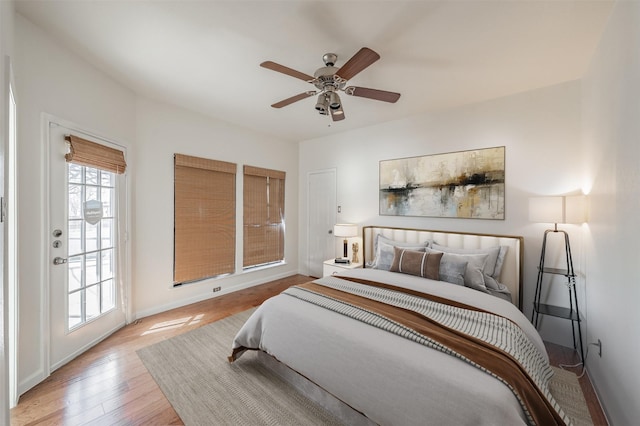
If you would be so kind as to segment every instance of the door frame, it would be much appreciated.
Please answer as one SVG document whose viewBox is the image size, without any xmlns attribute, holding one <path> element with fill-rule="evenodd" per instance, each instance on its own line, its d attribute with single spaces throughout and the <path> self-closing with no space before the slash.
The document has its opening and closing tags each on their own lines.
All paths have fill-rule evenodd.
<svg viewBox="0 0 640 426">
<path fill-rule="evenodd" d="M 306 187 L 309 188 L 311 175 L 332 173 L 334 178 L 334 205 L 330 207 L 333 211 L 333 217 L 337 220 L 337 168 L 328 168 L 324 169 L 307 171 L 307 178 Z M 307 190 L 307 203 L 306 215 L 307 229 L 307 245 L 306 249 L 307 253 L 307 274 L 309 274 L 311 269 L 311 251 L 310 247 L 311 243 L 311 234 L 310 217 L 311 211 L 310 206 L 311 196 L 310 191 Z"/>
<path fill-rule="evenodd" d="M 60 126 L 89 137 L 105 141 L 122 148 L 126 153 L 126 146 L 112 139 L 77 124 L 43 112 L 41 117 L 43 154 L 42 177 L 43 204 L 44 208 L 43 223 L 44 234 L 42 238 L 41 245 L 43 263 L 41 292 L 42 296 L 41 316 L 42 352 L 44 378 L 61 365 L 51 366 L 51 352 L 50 303 L 50 274 L 51 248 L 48 243 L 51 229 L 51 197 L 49 183 L 51 154 L 50 141 L 50 126 Z M 118 284 L 118 289 L 121 293 L 121 301 L 126 325 L 132 321 L 131 284 L 131 243 L 129 238 L 131 226 L 131 181 L 125 174 L 124 183 L 119 190 L 124 191 L 125 207 L 120 213 L 124 216 L 119 219 L 122 235 L 120 245 L 121 256 L 118 262 L 122 279 L 122 289 Z M 114 329 L 92 341 L 88 347 L 82 349 L 80 353 L 103 340 L 118 329 Z"/>
<path fill-rule="evenodd" d="M 7 102 L 4 120 L 6 124 L 4 150 L 5 159 L 4 166 L 4 205 L 5 213 L 4 234 L 3 281 L 5 285 L 5 303 L 4 308 L 8 311 L 3 315 L 6 322 L 4 331 L 9 333 L 5 337 L 6 349 L 5 354 L 8 364 L 9 408 L 15 407 L 18 402 L 18 338 L 19 304 L 18 295 L 19 291 L 18 280 L 18 209 L 17 202 L 18 198 L 17 189 L 17 116 L 18 102 L 11 58 L 5 55 L 5 74 L 4 88 Z M 14 108 L 12 117 L 12 108 Z"/>
</svg>

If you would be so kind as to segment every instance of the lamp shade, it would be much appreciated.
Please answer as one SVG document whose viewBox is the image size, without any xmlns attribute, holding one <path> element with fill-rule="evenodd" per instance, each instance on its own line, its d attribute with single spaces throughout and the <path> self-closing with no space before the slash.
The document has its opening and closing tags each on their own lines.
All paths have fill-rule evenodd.
<svg viewBox="0 0 640 426">
<path fill-rule="evenodd" d="M 353 224 L 335 224 L 333 232 L 335 237 L 342 237 L 347 238 L 354 237 L 358 235 L 358 229 L 357 225 Z"/>
<path fill-rule="evenodd" d="M 547 197 L 534 197 L 529 199 L 529 220 L 533 222 L 546 223 L 565 223 L 565 208 L 564 197 L 560 196 L 551 196 Z"/>
<path fill-rule="evenodd" d="M 581 224 L 587 222 L 587 208 L 588 204 L 586 195 L 576 195 L 574 196 L 567 196 L 565 199 L 565 217 L 566 223 L 577 224 Z"/>
</svg>

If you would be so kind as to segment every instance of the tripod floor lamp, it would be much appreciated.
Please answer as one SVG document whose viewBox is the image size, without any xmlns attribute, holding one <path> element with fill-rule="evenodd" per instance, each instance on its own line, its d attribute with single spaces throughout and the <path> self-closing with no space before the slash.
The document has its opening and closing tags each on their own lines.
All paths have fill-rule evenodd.
<svg viewBox="0 0 640 426">
<path fill-rule="evenodd" d="M 540 316 L 545 315 L 571 320 L 574 349 L 578 350 L 579 345 L 581 359 L 584 363 L 584 355 L 581 328 L 581 320 L 576 290 L 576 274 L 574 268 L 569 237 L 567 232 L 558 228 L 558 223 L 581 223 L 586 221 L 585 196 L 564 197 L 560 196 L 553 197 L 537 197 L 529 199 L 529 218 L 531 222 L 554 223 L 554 229 L 547 229 L 544 233 L 539 264 L 532 316 L 531 321 L 537 329 L 539 324 Z M 547 291 L 553 275 L 565 277 L 568 294 L 569 307 L 558 306 L 547 304 L 541 302 L 544 286 Z M 552 234 L 562 234 L 564 241 L 563 257 L 564 263 L 559 267 L 550 267 L 547 262 L 548 236 Z M 545 277 L 549 278 L 549 284 L 545 286 Z M 576 341 L 576 327 L 579 335 Z"/>
</svg>

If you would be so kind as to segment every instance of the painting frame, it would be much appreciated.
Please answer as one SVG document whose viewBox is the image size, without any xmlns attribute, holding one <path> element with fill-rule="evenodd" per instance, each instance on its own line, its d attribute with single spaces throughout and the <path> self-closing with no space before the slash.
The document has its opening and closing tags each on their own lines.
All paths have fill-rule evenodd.
<svg viewBox="0 0 640 426">
<path fill-rule="evenodd" d="M 379 161 L 379 215 L 384 216 L 408 216 L 500 220 L 505 220 L 505 167 L 506 151 L 505 146 L 492 147 Z"/>
</svg>

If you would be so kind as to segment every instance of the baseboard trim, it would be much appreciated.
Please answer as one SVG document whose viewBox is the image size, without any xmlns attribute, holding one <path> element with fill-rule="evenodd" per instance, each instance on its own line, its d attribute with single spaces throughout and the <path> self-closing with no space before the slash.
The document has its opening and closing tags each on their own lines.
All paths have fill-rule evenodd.
<svg viewBox="0 0 640 426">
<path fill-rule="evenodd" d="M 51 373 L 74 359 L 91 348 L 107 338 L 120 329 L 126 325 L 125 321 L 122 321 L 115 326 L 87 344 L 80 348 L 78 350 L 59 361 L 51 365 Z"/>
<path fill-rule="evenodd" d="M 206 300 L 218 297 L 259 285 L 272 281 L 289 277 L 297 274 L 297 271 L 286 271 L 281 273 L 262 278 L 251 280 L 234 285 L 224 287 L 219 291 L 212 294 L 208 288 L 201 294 L 173 301 L 173 302 L 159 306 L 135 312 L 133 316 L 133 321 L 157 314 L 165 312 L 172 309 L 178 308 Z"/>
<path fill-rule="evenodd" d="M 23 380 L 18 384 L 17 395 L 18 393 L 18 403 L 20 397 L 25 393 L 46 379 L 46 375 L 43 369 L 40 369 L 29 376 Z"/>
<path fill-rule="evenodd" d="M 587 377 L 588 377 L 590 383 L 593 388 L 595 396 L 601 408 L 608 425 L 609 425 L 613 424 L 611 422 L 605 406 L 600 396 L 600 392 L 596 383 L 592 378 L 590 372 L 590 370 L 587 363 L 587 365 L 585 368 Z"/>
<path fill-rule="evenodd" d="M 123 321 L 79 349 L 60 361 L 52 365 L 48 375 L 43 369 L 40 369 L 29 376 L 20 382 L 17 389 L 18 399 L 25 393 L 42 382 L 54 371 L 71 361 L 110 336 L 117 331 L 126 325 L 124 321 Z"/>
</svg>

